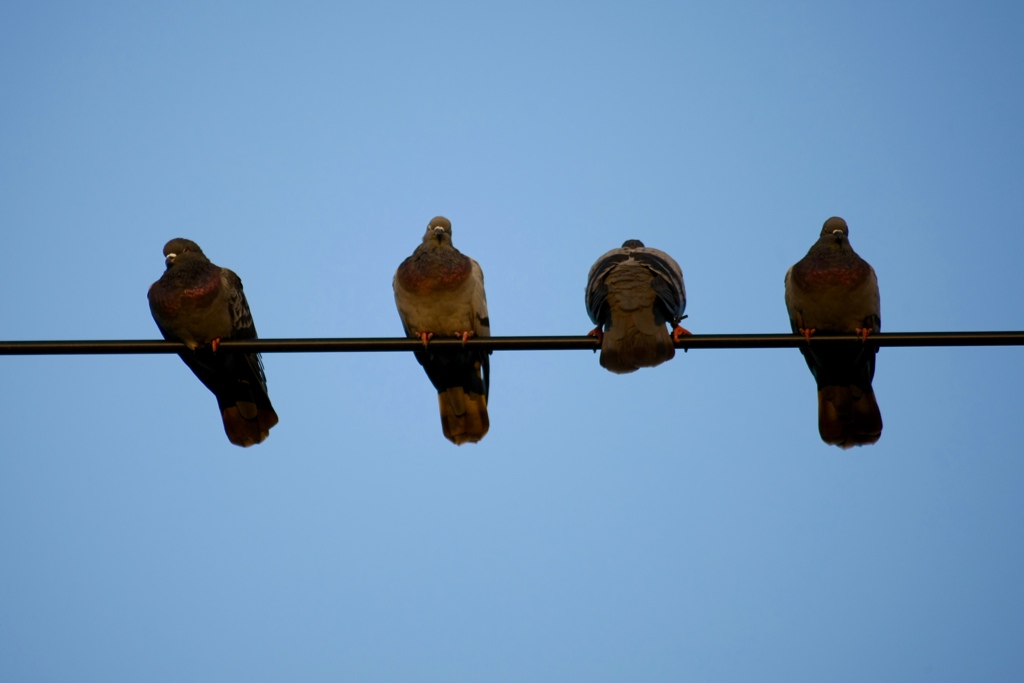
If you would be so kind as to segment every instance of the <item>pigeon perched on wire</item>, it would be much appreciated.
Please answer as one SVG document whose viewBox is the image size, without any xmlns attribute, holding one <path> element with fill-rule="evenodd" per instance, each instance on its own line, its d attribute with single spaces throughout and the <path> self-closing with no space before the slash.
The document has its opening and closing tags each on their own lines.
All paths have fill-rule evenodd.
<svg viewBox="0 0 1024 683">
<path fill-rule="evenodd" d="M 179 354 L 185 363 L 216 398 L 227 436 L 231 443 L 244 447 L 263 442 L 279 419 L 268 396 L 264 371 L 258 354 L 219 350 L 219 342 L 226 340 L 255 339 L 257 334 L 240 279 L 233 271 L 212 264 L 197 244 L 187 239 L 178 238 L 169 241 L 164 248 L 166 271 L 150 288 L 148 294 L 151 313 L 164 338 L 185 343 L 190 350 Z"/>
<path fill-rule="evenodd" d="M 848 226 L 842 218 L 832 217 L 825 222 L 818 240 L 804 257 L 788 270 L 785 279 L 785 298 L 792 329 L 807 340 L 801 351 L 817 383 L 819 434 L 826 443 L 844 448 L 875 443 L 882 432 L 882 419 L 872 387 L 877 347 L 865 343 L 869 333 L 880 331 L 880 300 L 877 278 L 873 268 L 856 253 L 850 244 Z M 850 335 L 850 343 L 813 344 L 813 334 Z"/>
<path fill-rule="evenodd" d="M 600 364 L 612 372 L 620 374 L 633 372 L 641 367 L 653 367 L 673 358 L 675 354 L 674 343 L 691 333 L 678 325 L 685 316 L 686 297 L 682 271 L 677 262 L 665 252 L 645 246 L 640 240 L 630 239 L 623 243 L 621 248 L 610 250 L 599 258 L 590 269 L 585 295 L 586 307 L 591 320 L 598 326 L 589 333 L 601 340 Z M 665 326 L 667 322 L 673 327 L 670 334 Z"/>
<path fill-rule="evenodd" d="M 432 337 L 457 337 L 465 341 L 472 337 L 490 337 L 490 330 L 482 270 L 476 261 L 460 252 L 453 246 L 451 222 L 440 215 L 430 220 L 421 244 L 399 265 L 393 280 L 396 305 L 406 333 L 410 337 L 422 340 L 425 349 L 414 353 L 437 391 L 443 433 L 446 438 L 458 445 L 480 441 L 488 431 L 489 352 L 465 347 L 459 350 L 432 350 L 428 343 Z"/>
</svg>

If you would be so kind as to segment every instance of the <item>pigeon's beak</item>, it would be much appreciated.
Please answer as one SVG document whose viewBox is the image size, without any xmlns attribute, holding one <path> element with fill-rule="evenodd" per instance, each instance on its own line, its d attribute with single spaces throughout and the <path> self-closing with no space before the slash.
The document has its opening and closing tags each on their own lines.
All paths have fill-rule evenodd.
<svg viewBox="0 0 1024 683">
<path fill-rule="evenodd" d="M 444 227 L 437 226 L 433 228 L 434 233 L 434 237 L 440 242 L 442 239 L 444 232 Z"/>
<path fill-rule="evenodd" d="M 168 269 L 172 265 L 177 255 L 175 253 L 171 253 L 166 256 L 165 261 L 165 265 Z"/>
</svg>

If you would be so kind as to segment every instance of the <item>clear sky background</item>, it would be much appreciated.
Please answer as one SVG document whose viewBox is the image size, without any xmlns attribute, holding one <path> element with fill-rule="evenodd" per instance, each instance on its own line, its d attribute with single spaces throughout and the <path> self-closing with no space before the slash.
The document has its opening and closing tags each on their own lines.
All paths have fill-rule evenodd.
<svg viewBox="0 0 1024 683">
<path fill-rule="evenodd" d="M 878 445 L 842 452 L 818 439 L 814 382 L 797 350 L 693 350 L 658 368 L 615 377 L 589 352 L 502 352 L 492 355 L 491 431 L 479 445 L 456 447 L 442 438 L 435 392 L 410 353 L 264 355 L 271 396 L 282 420 L 265 444 L 244 450 L 227 443 L 213 398 L 176 356 L 0 357 L 0 681 L 1019 681 L 1024 679 L 1024 457 L 1021 439 L 1024 348 L 881 349 L 875 385 L 886 427 Z M 848 219 L 853 247 L 878 271 L 884 331 L 1024 329 L 1024 125 L 1024 5 L 1015 2 L 545 3 L 6 2 L 0 9 L 0 339 L 158 339 L 145 294 L 163 270 L 162 244 L 181 235 L 242 277 L 261 337 L 369 337 L 401 335 L 390 279 L 435 214 L 452 219 L 455 245 L 483 265 L 494 335 L 577 335 L 592 328 L 582 301 L 587 271 L 598 255 L 632 237 L 670 253 L 683 266 L 689 298 L 687 327 L 696 333 L 786 333 L 783 277 L 833 214 Z"/>
</svg>

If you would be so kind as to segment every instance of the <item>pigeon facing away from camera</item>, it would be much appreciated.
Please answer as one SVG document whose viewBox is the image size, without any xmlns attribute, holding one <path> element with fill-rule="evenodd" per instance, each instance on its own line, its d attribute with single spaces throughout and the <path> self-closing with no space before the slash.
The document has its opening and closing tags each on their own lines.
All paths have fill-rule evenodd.
<svg viewBox="0 0 1024 683">
<path fill-rule="evenodd" d="M 489 429 L 487 402 L 489 384 L 489 352 L 466 348 L 454 351 L 431 350 L 428 344 L 430 337 L 457 337 L 464 341 L 471 337 L 490 337 L 490 330 L 482 270 L 476 261 L 460 252 L 453 246 L 451 224 L 447 218 L 440 216 L 431 219 L 421 244 L 399 265 L 393 280 L 396 305 L 407 336 L 423 340 L 425 350 L 414 353 L 437 391 L 443 432 L 446 438 L 458 445 L 480 441 Z"/>
<path fill-rule="evenodd" d="M 870 265 L 855 253 L 849 242 L 847 224 L 842 218 L 832 217 L 825 222 L 819 238 L 806 256 L 789 269 L 785 278 L 785 299 L 793 331 L 808 339 L 801 351 L 817 383 L 818 393 L 819 433 L 826 443 L 844 448 L 875 443 L 882 432 L 882 420 L 872 387 L 877 347 L 864 344 L 869 333 L 880 330 L 880 300 L 876 274 Z M 810 337 L 815 334 L 860 336 L 846 344 L 815 345 Z"/>
<path fill-rule="evenodd" d="M 217 350 L 221 340 L 254 339 L 257 335 L 239 277 L 232 271 L 212 264 L 196 243 L 177 237 L 164 246 L 166 270 L 161 278 L 150 287 L 148 295 L 152 315 L 165 339 L 186 343 L 190 350 L 179 354 L 183 361 L 215 396 L 221 412 L 225 431 L 231 443 L 244 447 L 263 442 L 279 419 L 269 400 L 263 368 L 259 354 Z"/>
<path fill-rule="evenodd" d="M 585 298 L 588 315 L 597 326 L 590 334 L 601 339 L 600 364 L 612 372 L 621 374 L 633 372 L 641 367 L 653 367 L 673 358 L 675 354 L 674 342 L 691 333 L 678 326 L 686 306 L 685 288 L 681 268 L 673 258 L 659 250 L 645 247 L 640 240 L 631 239 L 600 257 L 590 269 Z M 673 326 L 671 335 L 665 327 L 666 322 Z"/>
</svg>

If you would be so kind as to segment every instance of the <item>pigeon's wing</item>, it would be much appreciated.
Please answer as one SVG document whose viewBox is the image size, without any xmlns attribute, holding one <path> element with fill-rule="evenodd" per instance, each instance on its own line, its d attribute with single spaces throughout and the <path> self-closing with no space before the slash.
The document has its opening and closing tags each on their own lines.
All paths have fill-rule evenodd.
<svg viewBox="0 0 1024 683">
<path fill-rule="evenodd" d="M 632 256 L 652 272 L 653 278 L 651 284 L 658 298 L 660 312 L 665 322 L 676 322 L 682 317 L 686 306 L 686 297 L 682 271 L 677 262 L 665 252 L 650 248 L 635 249 Z"/>
<path fill-rule="evenodd" d="M 629 260 L 630 256 L 625 249 L 617 248 L 607 252 L 597 259 L 589 271 L 587 286 L 585 292 L 585 303 L 589 317 L 595 325 L 603 325 L 609 320 L 608 303 L 608 287 L 604 279 L 620 263 Z"/>
<path fill-rule="evenodd" d="M 412 296 L 402 282 L 408 258 L 397 269 L 392 282 L 396 308 L 398 313 L 406 336 L 411 337 L 415 337 L 417 331 L 412 329 L 409 320 L 409 314 L 410 310 L 413 305 Z"/>
<path fill-rule="evenodd" d="M 488 310 L 482 269 L 475 260 L 471 259 L 471 270 L 470 281 L 471 285 L 470 304 L 473 317 L 472 324 L 472 330 L 477 337 L 487 337 L 491 336 Z"/>
<path fill-rule="evenodd" d="M 225 268 L 222 273 L 227 295 L 227 303 L 232 323 L 232 339 L 254 339 L 258 337 L 251 311 L 245 295 L 241 279 L 232 271 Z M 242 354 L 251 368 L 252 373 L 258 378 L 264 392 L 266 392 L 266 378 L 261 356 L 257 353 Z"/>
<path fill-rule="evenodd" d="M 805 295 L 797 287 L 793 279 L 793 273 L 795 266 L 791 266 L 787 271 L 784 279 L 785 291 L 785 301 L 790 322 L 792 332 L 799 335 L 804 327 L 803 318 L 801 314 L 802 307 L 801 302 Z"/>
<path fill-rule="evenodd" d="M 222 280 L 225 291 L 227 304 L 232 322 L 232 339 L 252 339 L 257 337 L 256 330 L 250 308 L 245 296 L 242 282 L 238 275 L 228 269 L 222 268 Z"/>
</svg>

